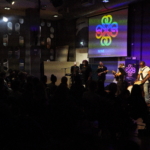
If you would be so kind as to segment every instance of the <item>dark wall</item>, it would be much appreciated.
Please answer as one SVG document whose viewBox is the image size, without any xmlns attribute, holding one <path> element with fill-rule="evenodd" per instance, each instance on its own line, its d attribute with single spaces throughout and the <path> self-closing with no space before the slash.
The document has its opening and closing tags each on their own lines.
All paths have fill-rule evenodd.
<svg viewBox="0 0 150 150">
<path fill-rule="evenodd" d="M 26 17 L 16 16 L 8 16 L 9 21 L 7 21 L 12 23 L 12 31 L 10 32 L 7 27 L 7 22 L 2 22 L 4 21 L 0 20 L 0 63 L 3 64 L 3 60 L 6 59 L 8 60 L 9 68 L 11 69 L 20 70 L 20 69 L 24 71 L 24 70 L 35 75 L 34 72 L 38 72 L 39 75 L 40 71 L 41 70 L 39 70 L 41 62 L 50 59 L 50 51 L 51 49 L 55 49 L 56 45 L 55 38 L 55 30 L 56 26 L 54 21 L 48 20 L 41 20 L 37 15 L 37 18 L 34 22 L 32 18 Z M 6 34 L 8 35 L 8 45 L 6 46 L 3 45 L 3 35 L 7 35 Z M 40 50 L 39 54 L 38 59 L 35 59 L 35 57 L 34 50 L 37 49 L 37 45 Z M 16 22 L 20 24 L 20 31 L 18 32 L 15 31 L 15 26 Z M 38 70 L 33 72 L 31 68 L 35 69 L 36 68 L 31 65 L 36 63 L 34 62 L 38 63 Z M 24 44 L 19 45 L 19 36 L 22 36 L 24 39 Z M 19 67 L 19 62 L 24 62 L 24 67 Z M 47 44 L 47 40 L 48 36 L 51 40 L 50 45 Z M 24 20 L 23 24 L 19 22 L 20 18 L 24 19 Z M 41 33 L 39 33 L 39 26 L 41 26 Z M 51 34 L 54 34 L 53 38 L 50 38 Z M 51 28 L 55 29 L 52 33 Z M 3 67 L 0 67 L 0 70 L 3 70 Z M 38 20 L 38 23 L 33 23 Z M 44 25 L 41 25 L 42 22 L 44 22 Z M 44 41 L 44 44 L 42 44 L 42 41 Z M 15 52 L 18 52 L 18 56 L 16 55 L 17 53 Z M 49 22 L 50 26 L 47 25 Z M 38 39 L 39 34 L 41 35 Z M 31 17 L 30 14 L 28 15 Z M 33 63 L 32 62 L 33 59 Z"/>
<path fill-rule="evenodd" d="M 140 2 L 142 3 L 137 3 L 129 7 L 129 33 L 128 33 L 130 38 L 129 39 L 129 49 L 131 52 L 131 56 L 133 56 L 137 57 L 138 60 L 142 60 L 145 61 L 148 66 L 150 66 L 150 8 L 150 3 L 146 2 Z"/>
<path fill-rule="evenodd" d="M 75 61 L 75 41 L 76 25 L 76 20 L 60 20 L 62 21 L 57 21 L 56 30 L 57 28 L 56 35 L 56 46 L 60 46 L 69 45 L 69 48 L 68 61 Z"/>
<path fill-rule="evenodd" d="M 24 44 L 19 45 L 19 36 L 22 36 L 26 34 L 24 28 L 25 24 L 24 23 L 22 24 L 19 23 L 19 19 L 23 17 L 17 17 L 9 16 L 9 21 L 7 21 L 12 23 L 12 31 L 9 31 L 7 27 L 7 22 L 2 22 L 4 21 L 0 20 L 0 59 L 2 64 L 4 59 L 8 59 L 9 63 L 9 68 L 15 69 L 18 70 L 19 68 L 19 61 L 25 59 L 25 48 Z M 4 35 L 8 35 L 8 42 L 7 46 L 4 46 L 3 43 L 3 37 Z M 18 33 L 15 29 L 15 24 L 18 23 L 20 24 L 20 30 Z"/>
<path fill-rule="evenodd" d="M 89 19 L 85 17 L 83 17 L 76 20 L 76 48 L 88 47 L 88 32 L 89 34 L 88 29 L 88 21 Z"/>
</svg>

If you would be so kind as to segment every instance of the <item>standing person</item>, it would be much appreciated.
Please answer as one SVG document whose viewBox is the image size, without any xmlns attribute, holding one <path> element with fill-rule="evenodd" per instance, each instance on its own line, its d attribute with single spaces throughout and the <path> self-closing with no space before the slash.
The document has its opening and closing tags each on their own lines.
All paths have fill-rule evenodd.
<svg viewBox="0 0 150 150">
<path fill-rule="evenodd" d="M 53 96 L 55 93 L 57 89 L 57 84 L 56 86 L 57 78 L 56 76 L 52 74 L 50 78 L 51 83 L 50 83 L 46 86 L 48 87 L 47 90 L 49 96 Z"/>
<path fill-rule="evenodd" d="M 150 78 L 150 68 L 147 66 L 146 65 L 144 61 L 141 61 L 139 64 L 140 67 L 139 70 L 137 78 L 137 81 L 141 81 L 141 84 L 143 84 L 143 89 L 144 93 L 145 101 L 147 104 L 150 103 L 149 97 L 149 93 L 148 88 L 149 83 L 148 79 Z"/>
<path fill-rule="evenodd" d="M 79 67 L 78 67 L 76 62 L 75 61 L 73 66 L 71 66 L 71 71 L 70 69 L 71 75 L 72 85 L 75 81 L 75 79 L 79 74 Z"/>
<path fill-rule="evenodd" d="M 82 82 L 82 84 L 86 86 L 87 88 L 87 83 L 90 79 L 91 81 L 92 71 L 92 70 L 90 66 L 89 65 L 87 60 L 83 60 L 82 63 L 81 67 L 80 65 L 80 70 Z"/>
<path fill-rule="evenodd" d="M 104 86 L 104 83 L 106 79 L 107 69 L 106 65 L 105 67 L 104 64 L 101 62 L 100 61 L 98 67 L 97 72 L 98 78 L 98 82 L 102 83 L 100 84 Z"/>
<path fill-rule="evenodd" d="M 124 69 L 125 67 L 126 66 L 122 63 L 120 63 L 118 67 L 119 72 L 115 73 L 117 72 L 113 71 L 111 72 L 113 73 L 115 78 L 116 78 L 117 84 L 117 95 L 121 94 L 123 92 L 124 88 L 124 84 L 123 83 L 125 80 L 126 73 Z"/>
</svg>

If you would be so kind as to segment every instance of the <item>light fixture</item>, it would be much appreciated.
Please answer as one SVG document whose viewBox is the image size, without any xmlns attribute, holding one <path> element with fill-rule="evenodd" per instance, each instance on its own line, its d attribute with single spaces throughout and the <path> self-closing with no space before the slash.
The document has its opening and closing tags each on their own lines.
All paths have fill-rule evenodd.
<svg viewBox="0 0 150 150">
<path fill-rule="evenodd" d="M 56 13 L 53 17 L 57 18 L 58 16 Z"/>
<path fill-rule="evenodd" d="M 102 0 L 103 3 L 108 3 L 110 1 L 108 0 Z"/>
<path fill-rule="evenodd" d="M 13 0 L 5 0 L 12 5 L 16 4 L 15 3 L 15 1 Z"/>
<path fill-rule="evenodd" d="M 81 46 L 84 46 L 84 42 L 82 40 L 80 43 Z"/>
<path fill-rule="evenodd" d="M 4 7 L 5 10 L 10 10 L 10 7 Z"/>
<path fill-rule="evenodd" d="M 3 17 L 3 21 L 6 22 L 8 21 L 8 18 L 7 17 Z"/>
<path fill-rule="evenodd" d="M 14 5 L 15 4 L 15 0 L 14 2 L 13 0 L 11 4 Z"/>
</svg>

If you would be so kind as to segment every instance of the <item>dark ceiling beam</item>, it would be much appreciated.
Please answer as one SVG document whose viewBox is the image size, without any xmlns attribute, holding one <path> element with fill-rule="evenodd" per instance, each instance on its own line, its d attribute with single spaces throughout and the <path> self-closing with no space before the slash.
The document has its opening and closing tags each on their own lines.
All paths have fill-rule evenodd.
<svg viewBox="0 0 150 150">
<path fill-rule="evenodd" d="M 95 1 L 94 5 L 92 5 L 88 7 L 84 7 L 81 5 L 81 1 L 77 0 L 77 3 L 74 5 L 68 5 L 67 7 L 67 5 L 62 8 L 66 10 L 68 9 L 69 11 L 60 12 L 64 17 L 65 18 L 71 19 L 80 17 L 84 16 L 88 16 L 92 14 L 105 12 L 110 10 L 118 8 L 118 9 L 125 6 L 128 6 L 129 4 L 141 1 L 143 0 L 109 0 L 111 1 L 107 3 L 103 3 L 102 0 L 95 0 Z M 78 7 L 77 5 L 78 3 Z M 65 8 L 66 6 L 66 9 Z"/>
</svg>

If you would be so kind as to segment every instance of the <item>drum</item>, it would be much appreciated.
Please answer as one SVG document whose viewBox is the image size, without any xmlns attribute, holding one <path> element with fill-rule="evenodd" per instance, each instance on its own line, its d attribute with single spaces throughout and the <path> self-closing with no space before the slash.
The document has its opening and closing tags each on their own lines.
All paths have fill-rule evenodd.
<svg viewBox="0 0 150 150">
<path fill-rule="evenodd" d="M 133 83 L 136 85 L 142 85 L 142 82 L 141 81 L 137 81 Z"/>
<path fill-rule="evenodd" d="M 129 87 L 128 85 L 127 91 L 128 89 L 130 93 L 131 93 L 133 86 L 134 85 L 130 85 Z"/>
<path fill-rule="evenodd" d="M 142 85 L 144 84 L 140 81 L 135 81 L 134 84 L 135 85 L 140 85 L 141 89 L 142 88 L 144 87 Z M 131 93 L 133 86 L 133 85 L 131 85 L 127 87 L 127 91 L 128 89 L 130 93 Z"/>
</svg>

